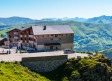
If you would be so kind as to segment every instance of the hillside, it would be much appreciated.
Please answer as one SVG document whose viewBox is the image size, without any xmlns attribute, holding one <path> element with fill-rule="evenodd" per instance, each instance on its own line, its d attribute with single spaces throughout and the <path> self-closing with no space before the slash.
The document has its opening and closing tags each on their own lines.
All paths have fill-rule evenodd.
<svg viewBox="0 0 112 81">
<path fill-rule="evenodd" d="M 109 57 L 107 58 L 112 59 L 112 48 L 108 49 L 107 49 L 100 51 L 99 52 L 106 55 L 106 57 Z"/>
<path fill-rule="evenodd" d="M 55 70 L 51 72 L 46 73 L 42 73 L 34 72 L 29 69 L 28 68 L 21 65 L 20 62 L 0 62 L 0 81 L 111 81 L 110 77 L 112 76 L 111 74 L 112 74 L 110 66 L 111 66 L 111 61 L 107 59 L 104 55 L 100 54 L 97 55 L 90 59 L 89 57 L 87 58 L 82 58 L 81 60 L 75 59 L 69 59 L 68 62 L 61 66 Z"/>
<path fill-rule="evenodd" d="M 13 17 L 9 18 L 9 19 L 13 19 L 11 20 L 13 21 L 8 21 L 8 19 L 7 20 L 6 18 L 7 22 L 5 20 L 4 23 L 14 24 L 12 25 L 0 25 L 0 34 L 6 34 L 4 33 L 10 30 L 15 28 L 19 28 L 25 26 L 25 27 L 29 27 L 33 25 L 70 25 L 74 32 L 74 50 L 77 51 L 87 51 L 92 52 L 90 51 L 94 52 L 96 50 L 100 51 L 101 50 L 112 48 L 112 24 L 107 24 L 99 23 L 101 24 L 89 23 L 80 22 L 72 21 L 55 21 L 51 20 L 53 21 L 49 20 L 50 21 L 46 20 L 34 20 L 27 18 L 20 18 L 20 20 L 16 17 Z M 107 16 L 103 16 L 106 17 L 103 19 L 106 19 Z M 29 24 L 24 24 L 26 23 L 31 23 Z M 14 19 L 16 19 L 16 20 L 12 20 Z M 101 18 L 103 17 L 102 15 Z M 110 15 L 109 17 L 111 18 Z M 64 18 L 67 19 L 69 18 Z M 16 23 L 13 22 L 15 21 Z M 11 22 L 13 23 L 10 23 Z M 24 23 L 21 23 L 22 22 Z"/>
<path fill-rule="evenodd" d="M 80 17 L 71 18 L 66 17 L 62 18 L 45 18 L 41 20 L 44 21 L 67 21 L 71 20 L 75 21 L 82 22 L 86 21 L 88 19 L 82 18 L 78 18 Z"/>
<path fill-rule="evenodd" d="M 91 23 L 101 23 L 108 24 L 108 23 L 112 24 L 112 16 L 108 16 L 102 15 L 104 16 L 95 17 L 87 19 L 86 22 Z"/>
<path fill-rule="evenodd" d="M 0 62 L 0 81 L 43 81 L 44 80 L 45 81 L 50 80 L 45 77 L 40 75 L 40 74 L 30 71 L 28 68 L 21 66 L 19 62 L 18 63 L 16 62 L 2 62 L 4 61 Z"/>
<path fill-rule="evenodd" d="M 7 18 L 0 18 L 0 25 L 3 25 L 1 26 L 6 25 L 21 25 L 30 23 L 35 22 L 39 21 L 38 20 L 34 20 L 29 18 L 19 17 L 11 17 Z"/>
<path fill-rule="evenodd" d="M 23 26 L 28 27 L 32 26 L 33 25 L 70 25 L 74 32 L 74 50 L 77 51 L 91 51 L 89 52 L 93 51 L 94 52 L 95 50 L 99 50 L 97 51 L 102 50 L 112 48 L 112 24 L 96 24 L 88 23 L 84 23 L 73 21 L 39 21 L 41 22 L 37 22 L 35 23 L 29 24 L 18 26 L 12 26 L 0 28 L 1 29 L 0 32 L 1 33 L 5 34 L 5 32 L 10 30 L 14 28 L 19 28 Z"/>
<path fill-rule="evenodd" d="M 66 17 L 62 18 L 44 18 L 39 20 L 29 19 L 31 18 L 19 17 L 15 17 L 17 16 L 5 18 L 0 18 L 0 26 L 4 26 L 5 24 L 5 26 L 10 25 L 22 25 L 31 23 L 35 22 L 48 21 L 61 21 L 59 22 L 64 21 L 72 21 L 70 20 L 80 22 L 94 23 L 99 23 L 108 24 L 112 24 L 112 16 L 107 16 L 103 15 L 103 16 L 96 17 L 85 19 L 87 18 L 78 18 L 80 17 L 70 18 Z"/>
<path fill-rule="evenodd" d="M 112 47 L 112 35 L 111 37 L 112 33 L 112 25 L 110 24 L 97 24 L 87 23 L 83 23 L 72 21 L 60 21 L 62 22 L 54 21 L 45 21 L 47 22 L 35 23 L 38 25 L 70 25 L 74 32 L 74 50 L 77 51 L 92 51 L 94 52 L 96 50 L 100 50 L 107 49 Z"/>
</svg>

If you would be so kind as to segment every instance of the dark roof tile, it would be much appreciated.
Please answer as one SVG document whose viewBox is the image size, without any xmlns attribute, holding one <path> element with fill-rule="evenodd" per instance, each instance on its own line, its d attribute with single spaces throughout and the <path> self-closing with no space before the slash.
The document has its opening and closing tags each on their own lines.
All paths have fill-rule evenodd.
<svg viewBox="0 0 112 81">
<path fill-rule="evenodd" d="M 70 27 L 69 25 L 54 25 L 52 26 L 46 26 L 46 29 L 44 31 L 44 26 L 32 26 L 32 28 L 34 35 L 39 35 L 52 34 L 63 34 L 70 33 L 74 33 Z"/>
</svg>

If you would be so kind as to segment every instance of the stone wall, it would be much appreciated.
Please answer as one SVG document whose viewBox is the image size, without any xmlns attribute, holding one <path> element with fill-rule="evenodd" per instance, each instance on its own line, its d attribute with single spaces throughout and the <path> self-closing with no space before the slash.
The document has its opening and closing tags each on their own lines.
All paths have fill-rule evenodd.
<svg viewBox="0 0 112 81">
<path fill-rule="evenodd" d="M 23 65 L 31 69 L 32 70 L 36 71 L 37 72 L 47 72 L 55 70 L 57 68 L 67 62 L 67 55 L 60 55 L 56 56 L 52 56 L 38 57 L 28 57 L 22 58 L 22 65 Z"/>
</svg>

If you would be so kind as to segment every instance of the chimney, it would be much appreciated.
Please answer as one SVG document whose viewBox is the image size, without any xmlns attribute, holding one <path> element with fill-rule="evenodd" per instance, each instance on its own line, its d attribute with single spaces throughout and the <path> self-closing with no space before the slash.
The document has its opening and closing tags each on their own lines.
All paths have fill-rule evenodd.
<svg viewBox="0 0 112 81">
<path fill-rule="evenodd" d="M 46 26 L 45 24 L 43 30 L 46 30 Z"/>
</svg>

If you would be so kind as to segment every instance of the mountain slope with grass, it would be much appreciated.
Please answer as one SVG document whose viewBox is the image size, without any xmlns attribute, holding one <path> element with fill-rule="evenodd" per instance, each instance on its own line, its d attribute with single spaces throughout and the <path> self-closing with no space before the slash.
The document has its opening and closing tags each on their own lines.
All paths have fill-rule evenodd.
<svg viewBox="0 0 112 81">
<path fill-rule="evenodd" d="M 22 17 L 18 17 L 14 16 L 16 17 L 3 18 L 0 18 L 0 25 L 21 25 L 30 23 L 35 22 L 39 21 L 38 20 L 34 20 L 29 18 Z"/>
<path fill-rule="evenodd" d="M 55 70 L 47 73 L 42 73 L 34 72 L 29 69 L 28 68 L 21 65 L 21 62 L 0 62 L 0 81 L 111 81 L 112 79 L 109 77 L 112 77 L 111 65 L 111 61 L 104 56 L 106 55 L 98 54 L 96 55 L 98 56 L 93 56 L 93 58 L 83 58 L 80 60 L 75 58 L 71 59 L 70 59 L 64 64 L 59 67 Z"/>
<path fill-rule="evenodd" d="M 106 57 L 109 57 L 107 58 L 112 59 L 112 48 L 108 49 L 107 49 L 99 51 L 101 53 L 106 55 Z"/>
<path fill-rule="evenodd" d="M 58 22 L 65 21 L 72 21 L 70 20 L 80 22 L 94 23 L 99 23 L 108 24 L 112 24 L 112 16 L 108 16 L 102 15 L 104 16 L 95 17 L 86 19 L 84 18 L 74 17 L 76 18 L 67 18 L 69 17 L 61 18 L 47 18 L 39 19 L 41 20 L 27 18 L 23 17 L 19 17 L 15 16 L 6 18 L 0 18 L 0 26 L 14 25 L 22 25 L 31 23 L 36 22 L 40 22 L 41 24 L 41 21 L 60 21 Z"/>
<path fill-rule="evenodd" d="M 39 21 L 41 22 L 37 22 L 30 24 L 29 24 L 18 26 L 12 26 L 4 27 L 0 28 L 1 29 L 0 31 L 0 35 L 1 33 L 6 34 L 4 33 L 12 29 L 16 28 L 25 27 L 29 27 L 35 25 L 68 25 L 73 29 L 74 33 L 74 50 L 77 51 L 85 51 L 94 52 L 96 50 L 100 51 L 101 50 L 112 48 L 112 24 L 101 24 L 85 23 L 73 21 Z"/>
<path fill-rule="evenodd" d="M 69 26 L 73 29 L 74 33 L 74 50 L 77 51 L 92 51 L 94 52 L 95 50 L 99 50 L 97 51 L 107 49 L 112 47 L 112 24 L 100 24 L 84 23 L 72 21 L 60 21 L 62 22 L 54 21 L 45 21 L 47 22 L 35 23 L 37 25 L 71 25 Z"/>
<path fill-rule="evenodd" d="M 26 67 L 21 66 L 19 62 L 2 62 L 4 61 L 0 62 L 0 81 L 49 81 L 49 79 L 45 78 L 47 77 L 42 76 L 39 74 L 31 71 Z"/>
<path fill-rule="evenodd" d="M 108 16 L 102 15 L 102 16 L 90 18 L 86 20 L 86 22 L 91 23 L 99 23 L 110 24 L 108 23 L 112 24 L 112 16 Z"/>
<path fill-rule="evenodd" d="M 112 48 L 112 24 L 107 24 L 99 23 L 101 24 L 96 24 L 92 21 L 94 23 L 75 22 L 77 21 L 58 21 L 48 20 L 50 21 L 44 20 L 37 20 L 39 21 L 35 20 L 37 21 L 31 19 L 25 18 L 19 18 L 19 19 L 16 17 L 12 17 L 10 21 L 9 20 L 10 18 L 5 20 L 8 20 L 3 22 L 6 23 L 4 24 L 9 23 L 11 24 L 9 25 L 0 25 L 0 34 L 7 34 L 4 32 L 6 32 L 10 30 L 15 28 L 28 27 L 35 25 L 71 25 L 69 26 L 73 29 L 74 33 L 74 50 L 77 51 L 85 51 L 94 52 L 96 50 L 100 51 L 103 50 Z M 98 21 L 99 19 L 103 19 L 108 20 L 108 18 L 107 18 L 108 16 L 102 16 L 98 18 L 97 16 Z M 111 19 L 110 15 L 109 18 Z M 11 21 L 13 23 L 10 23 Z M 1 23 L 3 23 L 2 21 Z M 22 22 L 24 23 L 21 23 Z M 31 24 L 28 24 L 29 23 Z"/>
</svg>

